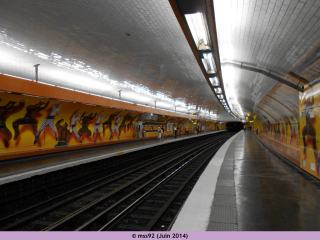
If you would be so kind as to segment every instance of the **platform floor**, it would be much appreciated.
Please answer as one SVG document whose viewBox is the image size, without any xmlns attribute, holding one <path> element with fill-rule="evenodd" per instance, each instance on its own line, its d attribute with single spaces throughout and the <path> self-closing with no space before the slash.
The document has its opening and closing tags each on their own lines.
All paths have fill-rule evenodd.
<svg viewBox="0 0 320 240">
<path fill-rule="evenodd" d="M 171 137 L 166 137 L 162 140 L 156 139 L 151 139 L 103 146 L 89 148 L 57 153 L 22 158 L 20 159 L 15 159 L 0 161 L 0 185 L 3 184 L 27 178 L 32 176 L 46 173 L 81 164 L 99 160 L 117 155 L 118 154 L 126 154 L 135 151 L 159 145 L 190 138 L 196 137 L 207 134 L 212 134 L 226 130 L 222 130 L 220 131 L 201 132 L 197 135 L 192 133 L 184 135 L 178 135 L 177 138 Z"/>
<path fill-rule="evenodd" d="M 314 179 L 302 171 L 291 165 L 286 160 L 280 159 L 261 144 L 253 132 L 241 131 L 232 139 L 225 143 L 213 158 L 197 183 L 178 216 L 171 230 L 176 231 L 290 231 L 320 231 L 320 186 L 319 181 Z"/>
</svg>

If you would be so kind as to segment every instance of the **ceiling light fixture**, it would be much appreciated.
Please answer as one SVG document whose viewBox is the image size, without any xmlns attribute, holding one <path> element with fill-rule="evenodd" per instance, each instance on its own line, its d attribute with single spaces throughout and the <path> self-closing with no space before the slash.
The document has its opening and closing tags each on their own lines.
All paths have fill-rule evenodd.
<svg viewBox="0 0 320 240">
<path fill-rule="evenodd" d="M 220 85 L 220 83 L 218 78 L 216 77 L 212 78 L 209 78 L 210 81 L 213 87 L 221 86 Z"/>
<path fill-rule="evenodd" d="M 195 13 L 193 14 L 186 14 L 185 17 L 190 30 L 194 41 L 196 46 L 199 50 L 211 49 L 209 44 L 210 40 L 207 28 L 207 26 L 204 13 Z"/>
<path fill-rule="evenodd" d="M 218 94 L 222 93 L 222 90 L 219 86 L 218 88 L 214 88 L 215 92 Z"/>
<path fill-rule="evenodd" d="M 208 52 L 210 53 L 203 53 L 203 57 L 202 61 L 207 72 L 207 73 L 211 74 L 216 73 L 216 67 L 212 52 Z"/>
</svg>

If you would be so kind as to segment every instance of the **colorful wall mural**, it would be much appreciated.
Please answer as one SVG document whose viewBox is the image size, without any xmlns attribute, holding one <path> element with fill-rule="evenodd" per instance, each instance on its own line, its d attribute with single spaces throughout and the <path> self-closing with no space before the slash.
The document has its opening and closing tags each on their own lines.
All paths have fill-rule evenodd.
<svg viewBox="0 0 320 240">
<path fill-rule="evenodd" d="M 320 85 L 319 83 L 311 87 L 308 84 L 304 86 L 305 90 L 303 93 L 299 93 L 295 90 L 283 84 L 279 83 L 272 91 L 268 93 L 254 109 L 254 129 L 258 129 L 258 135 L 261 140 L 279 153 L 288 158 L 293 157 L 290 160 L 307 172 L 320 179 L 320 127 L 320 110 Z M 301 86 L 304 82 L 312 81 L 320 77 L 320 70 L 319 66 L 320 60 L 319 55 L 320 49 L 318 45 L 313 51 L 296 66 L 292 70 L 284 79 Z"/>
<path fill-rule="evenodd" d="M 278 86 L 263 98 L 257 107 L 259 110 L 259 114 L 256 114 L 262 125 L 262 132 L 277 141 L 292 147 L 298 148 L 299 144 L 298 134 L 299 112 L 299 96 L 297 91 L 283 84 L 279 84 Z"/>
<path fill-rule="evenodd" d="M 258 105 L 254 112 L 253 129 L 258 129 L 258 135 L 260 139 L 276 151 L 288 158 L 288 156 L 296 160 L 295 164 L 314 176 L 320 178 L 320 117 L 320 83 L 311 87 L 307 87 L 303 93 L 299 93 L 299 101 L 295 101 L 297 94 L 293 89 L 280 85 L 264 97 Z"/>
<path fill-rule="evenodd" d="M 0 131 L 2 134 L 2 141 L 0 141 L 0 147 L 2 152 L 7 152 L 14 148 L 35 146 L 36 148 L 72 145 L 91 142 L 108 141 L 131 138 L 136 137 L 137 133 L 135 126 L 137 118 L 140 113 L 135 113 L 128 111 L 82 104 L 37 98 L 11 94 L 1 93 L 1 103 L 4 103 L 0 107 Z"/>
<path fill-rule="evenodd" d="M 252 126 L 255 133 L 258 129 L 258 136 L 268 145 L 275 148 L 277 152 L 283 155 L 297 165 L 300 165 L 299 154 L 299 95 L 298 91 L 283 84 L 278 84 L 275 88 L 264 97 L 256 107 L 253 113 L 253 121 Z"/>
<path fill-rule="evenodd" d="M 299 134 L 300 142 L 300 167 L 306 171 L 319 178 L 320 176 L 320 152 L 319 154 L 320 146 L 320 127 L 319 129 L 320 121 L 320 110 L 319 112 L 320 104 L 320 84 L 307 88 L 304 93 L 300 93 L 300 136 Z"/>
<path fill-rule="evenodd" d="M 97 143 L 139 138 L 140 137 L 157 137 L 159 125 L 164 127 L 165 131 L 164 136 L 173 135 L 173 125 L 177 126 L 182 134 L 186 134 L 194 132 L 194 122 L 187 118 L 182 118 L 167 116 L 159 116 L 157 121 L 138 121 L 138 117 L 143 112 L 136 112 L 125 110 L 121 110 L 107 107 L 48 99 L 15 94 L 0 93 L 0 154 L 30 150 L 62 147 L 79 145 L 91 143 Z M 216 122 L 197 121 L 198 125 L 207 126 L 202 130 L 214 130 Z"/>
</svg>

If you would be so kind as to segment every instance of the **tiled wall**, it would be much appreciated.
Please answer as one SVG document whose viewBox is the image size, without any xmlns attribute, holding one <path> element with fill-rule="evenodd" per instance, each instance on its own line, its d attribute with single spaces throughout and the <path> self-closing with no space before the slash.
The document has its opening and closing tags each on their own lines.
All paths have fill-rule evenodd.
<svg viewBox="0 0 320 240">
<path fill-rule="evenodd" d="M 300 166 L 299 147 L 299 95 L 297 91 L 283 84 L 280 84 L 265 96 L 256 107 L 253 116 L 253 128 L 255 132 L 258 128 L 258 137 L 270 148 L 282 155 L 298 166 Z"/>
<path fill-rule="evenodd" d="M 320 179 L 320 132 L 319 128 L 320 110 L 320 83 L 310 87 L 306 86 L 305 91 L 299 94 L 299 98 L 297 101 L 297 95 L 293 94 L 293 90 L 285 89 L 285 85 L 275 89 L 264 97 L 254 115 L 255 119 L 253 122 L 254 126 L 254 130 L 258 129 L 258 136 L 263 143 L 309 173 Z M 279 105 L 283 104 L 281 111 Z M 300 103 L 298 109 L 296 103 Z M 278 101 L 278 106 L 275 105 Z"/>
</svg>

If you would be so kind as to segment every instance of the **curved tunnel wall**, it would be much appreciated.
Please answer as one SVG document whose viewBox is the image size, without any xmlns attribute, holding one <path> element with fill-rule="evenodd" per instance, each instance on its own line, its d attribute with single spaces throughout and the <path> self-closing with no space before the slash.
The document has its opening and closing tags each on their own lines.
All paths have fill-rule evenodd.
<svg viewBox="0 0 320 240">
<path fill-rule="evenodd" d="M 300 151 L 300 167 L 306 171 L 320 178 L 320 120 L 320 83 L 311 87 L 306 88 L 304 93 L 300 93 Z"/>
<path fill-rule="evenodd" d="M 253 126 L 254 130 L 258 130 L 257 136 L 268 146 L 275 151 L 282 155 L 295 164 L 315 177 L 320 178 L 320 120 L 320 83 L 311 87 L 307 87 L 303 93 L 299 93 L 283 84 L 279 84 L 276 88 L 267 94 L 256 107 L 254 111 L 254 117 Z"/>
<path fill-rule="evenodd" d="M 299 122 L 299 95 L 298 91 L 283 84 L 278 84 L 273 90 L 266 95 L 264 97 L 256 107 L 254 113 L 254 130 L 258 129 L 259 134 L 258 135 L 261 140 L 268 145 L 294 163 L 299 166 L 299 128 L 298 130 Z"/>
<path fill-rule="evenodd" d="M 282 155 L 301 168 L 316 177 L 320 179 L 320 155 L 319 151 L 320 147 L 320 124 L 319 120 L 320 116 L 319 110 L 320 106 L 320 83 L 311 87 L 306 83 L 303 94 L 285 85 L 280 83 L 261 100 L 254 110 L 254 129 L 259 129 L 258 137 L 267 145 L 277 152 Z M 320 60 L 319 56 L 320 50 L 320 44 L 303 59 L 286 75 L 285 80 L 298 85 L 302 83 L 310 82 L 320 77 Z"/>
</svg>

